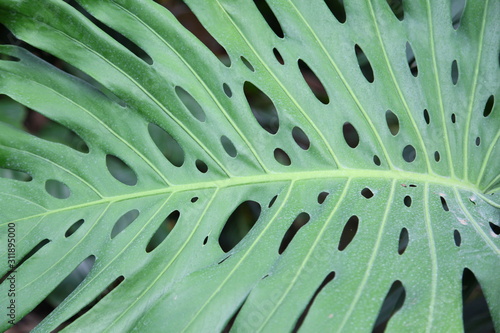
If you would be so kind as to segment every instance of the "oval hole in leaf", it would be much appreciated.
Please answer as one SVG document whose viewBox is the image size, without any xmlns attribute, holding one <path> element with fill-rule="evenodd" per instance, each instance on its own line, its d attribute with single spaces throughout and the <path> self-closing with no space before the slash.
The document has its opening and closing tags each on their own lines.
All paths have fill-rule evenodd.
<svg viewBox="0 0 500 333">
<path fill-rule="evenodd" d="M 7 61 L 20 62 L 21 60 L 21 59 L 10 55 L 3 52 L 0 52 L 0 61 Z"/>
<path fill-rule="evenodd" d="M 279 64 L 284 65 L 284 63 L 285 63 L 283 58 L 279 51 L 275 48 L 273 48 L 273 53 L 275 57 Z"/>
<path fill-rule="evenodd" d="M 308 213 L 302 212 L 297 216 L 284 235 L 278 251 L 279 254 L 282 254 L 286 249 L 295 236 L 298 231 L 310 220 L 310 216 Z"/>
<path fill-rule="evenodd" d="M 58 180 L 50 179 L 45 182 L 45 190 L 52 196 L 59 199 L 67 199 L 71 194 L 71 192 L 68 186 Z"/>
<path fill-rule="evenodd" d="M 201 161 L 202 160 L 197 159 L 195 163 L 197 169 L 202 173 L 206 173 L 208 171 L 208 167 L 205 162 Z"/>
<path fill-rule="evenodd" d="M 329 97 L 324 86 L 315 73 L 311 69 L 303 60 L 299 59 L 298 64 L 300 71 L 305 81 L 315 96 L 319 101 L 325 105 L 329 103 Z"/>
<path fill-rule="evenodd" d="M 335 271 L 331 271 L 325 278 L 321 284 L 317 289 L 307 305 L 295 324 L 295 328 L 291 331 L 294 333 L 298 332 L 308 313 L 315 299 L 322 289 L 335 278 Z"/>
<path fill-rule="evenodd" d="M 180 216 L 180 211 L 176 210 L 171 212 L 159 226 L 155 232 L 150 239 L 146 247 L 146 252 L 149 253 L 155 249 L 165 240 L 168 235 L 174 228 Z"/>
<path fill-rule="evenodd" d="M 404 13 L 403 0 L 385 0 L 388 2 L 387 3 L 395 16 L 399 21 L 402 21 L 404 18 Z"/>
<path fill-rule="evenodd" d="M 83 153 L 89 153 L 89 148 L 85 141 L 75 132 L 67 127 L 40 114 L 34 111 L 29 113 L 25 121 L 29 127 L 34 126 L 42 126 L 39 131 L 36 132 L 36 136 L 42 139 L 61 144 Z"/>
<path fill-rule="evenodd" d="M 453 60 L 451 70 L 451 77 L 453 85 L 456 85 L 458 81 L 459 77 L 459 73 L 457 61 L 455 60 Z"/>
<path fill-rule="evenodd" d="M 440 200 L 442 205 L 442 207 L 444 210 L 445 211 L 449 211 L 449 208 L 445 199 L 443 196 L 440 196 Z"/>
<path fill-rule="evenodd" d="M 310 141 L 306 134 L 305 133 L 301 128 L 297 126 L 293 128 L 292 132 L 292 136 L 297 145 L 304 150 L 308 150 L 310 146 Z"/>
<path fill-rule="evenodd" d="M 364 52 L 356 43 L 355 48 L 355 54 L 361 71 L 363 75 L 370 84 L 374 81 L 374 75 L 372 67 L 367 57 Z"/>
<path fill-rule="evenodd" d="M 277 148 L 274 151 L 274 157 L 278 163 L 283 164 L 281 165 L 287 166 L 291 165 L 291 160 L 287 153 L 282 150 L 283 149 Z"/>
<path fill-rule="evenodd" d="M 240 57 L 245 66 L 250 70 L 250 71 L 255 72 L 255 70 L 251 63 L 244 57 L 242 56 Z"/>
<path fill-rule="evenodd" d="M 495 235 L 500 235 L 500 226 L 497 225 L 491 222 L 489 222 L 489 225 L 492 231 Z"/>
<path fill-rule="evenodd" d="M 440 153 L 437 151 L 435 151 L 434 154 L 434 158 L 436 162 L 439 162 L 440 160 Z"/>
<path fill-rule="evenodd" d="M 224 83 L 223 86 L 223 90 L 227 97 L 231 98 L 232 96 L 232 91 L 228 84 Z"/>
<path fill-rule="evenodd" d="M 457 247 L 460 247 L 461 243 L 461 236 L 459 231 L 458 230 L 454 230 L 453 237 L 454 235 L 454 242 Z"/>
<path fill-rule="evenodd" d="M 405 206 L 410 207 L 411 207 L 412 201 L 412 200 L 410 196 L 405 196 L 403 201 L 404 201 Z"/>
<path fill-rule="evenodd" d="M 234 145 L 230 139 L 224 135 L 221 138 L 221 143 L 224 149 L 229 156 L 234 158 L 235 157 L 237 156 L 237 151 Z"/>
<path fill-rule="evenodd" d="M 265 0 L 254 0 L 254 3 L 269 26 L 279 38 L 283 38 L 284 34 L 281 26 L 273 11 L 271 9 Z"/>
<path fill-rule="evenodd" d="M 376 155 L 373 156 L 373 161 L 375 165 L 380 166 L 381 164 L 380 158 Z"/>
<path fill-rule="evenodd" d="M 479 282 L 472 271 L 467 268 L 464 268 L 462 279 L 462 307 L 463 311 L 462 315 L 464 332 L 494 332 L 494 324 L 492 318 L 490 309 L 486 300 L 481 286 Z M 478 322 L 478 313 L 481 314 L 480 329 Z"/>
<path fill-rule="evenodd" d="M 452 25 L 455 30 L 457 30 L 460 25 L 461 20 L 463 12 L 464 12 L 466 0 L 450 0 L 450 12 L 452 20 Z"/>
<path fill-rule="evenodd" d="M 323 204 L 327 197 L 328 197 L 329 194 L 330 193 L 322 191 L 324 192 L 321 192 L 318 196 L 317 200 L 319 204 Z"/>
<path fill-rule="evenodd" d="M 359 142 L 359 136 L 357 131 L 351 123 L 347 122 L 343 124 L 343 135 L 346 142 L 351 148 L 355 148 L 358 146 Z"/>
<path fill-rule="evenodd" d="M 397 280 L 391 285 L 382 304 L 377 318 L 375 322 L 373 332 L 384 332 L 389 321 L 396 312 L 400 310 L 403 305 L 405 301 L 406 293 L 405 289 L 401 281 Z"/>
<path fill-rule="evenodd" d="M 373 192 L 368 188 L 366 187 L 361 191 L 361 195 L 366 198 L 368 199 L 373 197 L 374 196 Z"/>
<path fill-rule="evenodd" d="M 203 246 L 205 246 L 207 244 L 208 240 L 208 236 L 206 236 L 203 241 Z"/>
<path fill-rule="evenodd" d="M 258 88 L 247 80 L 244 84 L 244 91 L 245 95 L 250 107 L 253 114 L 260 126 L 268 132 L 272 134 L 276 134 L 279 128 L 279 119 L 278 114 L 274 105 L 271 99 Z"/>
<path fill-rule="evenodd" d="M 276 200 L 278 197 L 278 195 L 275 195 L 271 200 L 269 203 L 268 208 L 271 208 L 274 204 Z"/>
<path fill-rule="evenodd" d="M 418 75 L 418 66 L 415 55 L 411 46 L 409 42 L 407 42 L 406 45 L 406 55 L 407 61 L 411 74 L 415 77 L 419 76 Z"/>
<path fill-rule="evenodd" d="M 425 122 L 429 125 L 430 123 L 430 117 L 427 109 L 424 109 L 423 113 Z"/>
<path fill-rule="evenodd" d="M 65 233 L 65 236 L 66 238 L 70 236 L 76 232 L 81 226 L 84 222 L 84 220 L 82 219 L 80 219 L 71 226 L 69 227 Z"/>
<path fill-rule="evenodd" d="M 0 177 L 10 179 L 26 182 L 28 182 L 32 180 L 33 179 L 30 174 L 26 173 L 27 172 L 17 170 L 4 168 L 0 168 Z"/>
<path fill-rule="evenodd" d="M 106 157 L 106 165 L 108 170 L 113 177 L 122 183 L 129 186 L 133 186 L 137 184 L 137 175 L 124 161 L 117 157 L 113 155 L 108 154 Z"/>
<path fill-rule="evenodd" d="M 127 228 L 132 222 L 136 220 L 139 215 L 139 211 L 137 209 L 133 209 L 122 215 L 115 223 L 111 232 L 111 239 L 112 239 Z"/>
<path fill-rule="evenodd" d="M 456 123 L 457 119 L 456 118 L 456 114 L 454 113 L 451 114 L 451 119 L 452 123 Z"/>
<path fill-rule="evenodd" d="M 392 135 L 395 136 L 399 133 L 400 126 L 399 125 L 399 120 L 396 114 L 394 114 L 391 110 L 387 110 L 385 115 L 386 117 L 386 122 L 389 129 Z"/>
<path fill-rule="evenodd" d="M 355 236 L 357 232 L 358 228 L 359 220 L 357 216 L 353 215 L 348 220 L 344 227 L 342 234 L 339 241 L 338 250 L 341 251 L 345 250 L 345 249 L 351 242 Z"/>
<path fill-rule="evenodd" d="M 416 156 L 416 152 L 415 148 L 411 145 L 407 145 L 403 150 L 403 151 L 402 155 L 404 160 L 409 163 L 413 162 L 415 160 Z"/>
<path fill-rule="evenodd" d="M 401 255 L 404 253 L 408 245 L 409 241 L 409 234 L 407 229 L 405 228 L 403 228 L 400 233 L 399 237 L 398 248 L 398 254 Z"/>
<path fill-rule="evenodd" d="M 344 6 L 344 0 L 324 0 L 326 5 L 337 20 L 340 23 L 345 23 L 346 19 L 346 14 Z"/>
<path fill-rule="evenodd" d="M 13 272 L 17 270 L 23 263 L 33 256 L 42 248 L 50 242 L 48 239 L 45 239 L 41 241 L 28 252 L 22 259 L 17 261 L 15 266 L 8 271 L 1 277 L 0 278 L 0 284 Z"/>
<path fill-rule="evenodd" d="M 261 213 L 261 205 L 257 202 L 249 200 L 240 204 L 229 217 L 224 226 L 218 240 L 222 250 L 227 253 L 232 249 L 244 238 L 254 225 L 258 219 Z"/>
<path fill-rule="evenodd" d="M 481 141 L 480 137 L 477 137 L 475 141 L 475 145 L 478 146 L 480 145 Z"/>
<path fill-rule="evenodd" d="M 192 197 L 190 201 L 192 202 L 190 203 L 194 203 L 197 202 L 199 198 L 197 197 Z"/>
<path fill-rule="evenodd" d="M 183 165 L 185 158 L 185 154 L 183 149 L 173 137 L 162 128 L 157 125 L 153 123 L 148 124 L 148 130 L 151 137 L 154 142 L 160 151 L 171 164 L 177 167 L 179 167 Z"/>
<path fill-rule="evenodd" d="M 206 118 L 206 115 L 199 103 L 192 97 L 192 95 L 182 88 L 177 86 L 176 88 L 175 86 L 175 91 L 177 95 L 183 104 L 185 105 L 188 110 L 195 118 L 201 122 L 205 122 Z"/>
<path fill-rule="evenodd" d="M 484 112 L 483 110 L 483 115 L 484 117 L 488 117 L 491 113 L 493 109 L 494 103 L 494 95 L 491 95 L 488 99 L 485 105 Z"/>
</svg>

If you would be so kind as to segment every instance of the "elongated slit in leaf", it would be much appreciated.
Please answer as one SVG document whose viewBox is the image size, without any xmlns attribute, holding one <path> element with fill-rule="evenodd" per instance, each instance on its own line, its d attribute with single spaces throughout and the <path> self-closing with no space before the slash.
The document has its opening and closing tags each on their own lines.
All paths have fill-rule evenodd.
<svg viewBox="0 0 500 333">
<path fill-rule="evenodd" d="M 151 237 L 146 247 L 146 252 L 149 253 L 158 247 L 166 238 L 174 228 L 178 221 L 180 217 L 180 211 L 176 210 L 171 212 L 158 227 L 154 234 Z"/>
<path fill-rule="evenodd" d="M 453 28 L 456 30 L 459 28 L 466 4 L 466 0 L 450 0 L 450 14 Z"/>
<path fill-rule="evenodd" d="M 403 0 L 386 0 L 388 5 L 395 16 L 399 21 L 402 21 L 404 18 L 404 13 Z"/>
<path fill-rule="evenodd" d="M 148 130 L 151 137 L 153 141 L 156 145 L 160 151 L 171 164 L 177 167 L 181 167 L 183 165 L 185 158 L 185 154 L 183 149 L 173 137 L 167 132 L 164 129 L 153 123 L 148 124 Z"/>
<path fill-rule="evenodd" d="M 462 315 L 464 332 L 494 332 L 494 324 L 492 319 L 490 307 L 487 302 L 481 286 L 474 273 L 469 268 L 464 268 L 462 278 Z M 489 294 L 493 297 L 497 297 L 499 295 Z"/>
<path fill-rule="evenodd" d="M 406 296 L 406 290 L 401 281 L 397 280 L 391 286 L 385 297 L 380 309 L 379 313 L 374 326 L 373 332 L 384 332 L 387 325 L 389 321 L 395 313 L 401 309 L 404 304 Z"/>
<path fill-rule="evenodd" d="M 186 107 L 188 110 L 195 118 L 201 122 L 205 122 L 206 118 L 206 115 L 199 103 L 192 97 L 192 95 L 182 88 L 178 86 L 174 88 L 177 95 L 181 101 Z"/>
<path fill-rule="evenodd" d="M 261 206 L 257 201 L 247 200 L 237 206 L 227 220 L 219 236 L 219 244 L 222 250 L 227 253 L 235 247 L 248 233 L 252 228 L 258 219 L 261 213 Z"/>
<path fill-rule="evenodd" d="M 279 64 L 284 65 L 285 63 L 283 58 L 280 52 L 275 48 L 273 48 L 273 53 L 275 57 Z"/>
<path fill-rule="evenodd" d="M 338 250 L 341 251 L 345 250 L 347 246 L 351 243 L 354 238 L 356 234 L 358 229 L 359 219 L 356 215 L 354 215 L 350 217 L 345 225 L 339 241 Z"/>
<path fill-rule="evenodd" d="M 462 241 L 460 232 L 459 231 L 455 229 L 453 233 L 454 242 L 457 247 L 460 247 Z"/>
<path fill-rule="evenodd" d="M 459 71 L 458 67 L 457 60 L 453 60 L 451 68 L 451 76 L 452 84 L 455 85 L 457 84 L 459 77 Z"/>
<path fill-rule="evenodd" d="M 17 260 L 17 261 L 14 267 L 9 270 L 6 274 L 0 278 L 0 284 L 4 283 L 3 282 L 12 272 L 17 271 L 22 264 L 32 257 L 47 244 L 51 242 L 49 241 L 51 240 L 45 239 L 41 241 L 35 246 L 25 255 L 21 258 L 23 259 Z"/>
<path fill-rule="evenodd" d="M 299 127 L 295 126 L 292 131 L 292 136 L 297 145 L 304 150 L 308 150 L 310 146 L 310 141 L 309 139 L 303 130 Z"/>
<path fill-rule="evenodd" d="M 55 198 L 62 199 L 67 199 L 71 195 L 71 191 L 67 185 L 60 181 L 58 180 L 50 179 L 45 182 L 45 189 L 49 194 Z"/>
<path fill-rule="evenodd" d="M 486 103 L 484 108 L 483 115 L 484 117 L 488 117 L 491 113 L 493 109 L 493 107 L 495 103 L 494 95 L 490 95 Z"/>
<path fill-rule="evenodd" d="M 362 73 L 365 78 L 369 83 L 373 83 L 374 81 L 374 73 L 371 65 L 367 57 L 364 52 L 359 45 L 356 44 L 354 50 L 355 48 L 355 55 L 357 59 L 359 67 Z"/>
<path fill-rule="evenodd" d="M 306 82 L 310 89 L 318 100 L 325 105 L 329 103 L 329 97 L 327 92 L 324 86 L 321 81 L 310 67 L 303 60 L 299 59 L 298 62 L 298 66 L 303 77 L 305 82 Z"/>
<path fill-rule="evenodd" d="M 246 81 L 243 87 L 245 95 L 251 109 L 252 113 L 257 121 L 261 127 L 271 134 L 276 134 L 279 128 L 279 119 L 277 111 L 274 104 L 270 98 L 258 88 L 250 82 Z"/>
<path fill-rule="evenodd" d="M 285 166 L 290 166 L 291 164 L 291 160 L 288 154 L 283 150 L 279 148 L 276 148 L 274 151 L 274 157 L 278 163 L 279 163 Z"/>
<path fill-rule="evenodd" d="M 346 19 L 346 14 L 344 4 L 344 0 L 324 0 L 327 6 L 331 13 L 332 13 L 339 23 L 345 23 Z"/>
<path fill-rule="evenodd" d="M 282 254 L 284 252 L 295 236 L 298 231 L 305 225 L 309 222 L 311 216 L 307 213 L 303 212 L 297 216 L 284 235 L 278 251 L 279 254 Z"/>
<path fill-rule="evenodd" d="M 328 196 L 329 196 L 329 193 L 324 191 L 322 192 L 318 195 L 317 200 L 319 204 L 323 204 Z"/>
<path fill-rule="evenodd" d="M 10 179 L 26 182 L 28 182 L 32 180 L 32 176 L 28 173 L 23 171 L 18 170 L 9 168 L 0 168 L 0 177 Z"/>
<path fill-rule="evenodd" d="M 398 249 L 398 254 L 401 255 L 404 253 L 409 243 L 409 234 L 407 229 L 406 228 L 402 228 L 402 229 L 399 236 Z"/>
<path fill-rule="evenodd" d="M 268 25 L 272 30 L 279 38 L 283 38 L 284 34 L 281 25 L 276 17 L 274 13 L 267 3 L 266 0 L 254 0 L 254 2 L 259 11 L 267 23 Z"/>
<path fill-rule="evenodd" d="M 65 233 L 65 237 L 67 238 L 74 234 L 82 225 L 84 223 L 84 219 L 80 219 L 70 226 Z"/>
<path fill-rule="evenodd" d="M 418 66 L 416 58 L 413 50 L 409 42 L 407 42 L 406 45 L 406 55 L 407 61 L 411 74 L 415 77 L 419 76 L 418 75 Z"/>
<path fill-rule="evenodd" d="M 125 230 L 132 222 L 136 220 L 139 215 L 139 211 L 136 209 L 134 209 L 127 212 L 120 217 L 115 223 L 112 230 L 110 235 L 111 239 L 115 238 L 118 234 Z"/>
<path fill-rule="evenodd" d="M 106 165 L 108 170 L 113 177 L 117 180 L 126 185 L 131 186 L 136 185 L 138 180 L 137 175 L 133 169 L 121 159 L 113 155 L 106 155 Z"/>
<path fill-rule="evenodd" d="M 224 149 L 229 156 L 233 158 L 237 156 L 237 151 L 233 143 L 227 136 L 223 135 L 222 137 L 221 135 L 221 143 Z"/>
<path fill-rule="evenodd" d="M 356 148 L 359 144 L 360 141 L 358 132 L 352 124 L 348 122 L 345 122 L 343 126 L 343 135 L 346 142 L 351 148 Z"/>
<path fill-rule="evenodd" d="M 393 136 L 395 136 L 399 133 L 400 127 L 399 120 L 396 114 L 390 110 L 387 110 L 385 115 L 386 119 L 386 122 L 390 132 Z"/>
</svg>

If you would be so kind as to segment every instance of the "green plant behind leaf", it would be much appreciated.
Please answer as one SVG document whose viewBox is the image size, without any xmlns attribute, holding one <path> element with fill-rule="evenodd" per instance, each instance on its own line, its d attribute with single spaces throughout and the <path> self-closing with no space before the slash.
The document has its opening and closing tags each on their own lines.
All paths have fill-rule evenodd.
<svg viewBox="0 0 500 333">
<path fill-rule="evenodd" d="M 86 15 L 61 0 L 1 0 L 0 21 L 20 39 L 59 58 L 95 80 L 96 86 L 51 66 L 19 47 L 0 46 L 0 92 L 68 128 L 85 142 L 87 152 L 32 136 L 6 124 L 0 124 L 0 168 L 28 175 L 28 179 L 0 178 L 1 234 L 5 239 L 10 223 L 16 227 L 17 320 L 26 315 L 82 263 L 94 262 L 87 276 L 35 330 L 39 332 L 53 331 L 78 313 L 66 331 L 118 332 L 127 331 L 215 331 L 270 332 L 298 330 L 308 332 L 368 331 L 386 324 L 389 331 L 462 331 L 462 278 L 469 269 L 482 287 L 496 329 L 500 327 L 499 253 L 500 115 L 495 98 L 498 92 L 499 1 L 468 1 L 458 27 L 454 30 L 449 0 L 405 1 L 402 16 L 385 0 L 335 2 L 287 0 L 268 0 L 264 10 L 248 0 L 186 0 L 200 21 L 230 55 L 230 67 L 223 64 L 167 10 L 150 0 L 78 0 Z M 137 45 L 148 57 L 139 57 L 87 19 L 91 16 Z M 0 283 L 0 304 L 8 304 L 8 282 Z M 259 10 L 274 14 L 273 30 Z M 329 8 L 344 6 L 345 16 L 333 15 Z M 5 259 L 0 262 L 2 275 L 11 272 Z M 64 192 L 51 191 L 53 184 Z M 0 258 L 8 256 L 3 246 Z"/>
</svg>

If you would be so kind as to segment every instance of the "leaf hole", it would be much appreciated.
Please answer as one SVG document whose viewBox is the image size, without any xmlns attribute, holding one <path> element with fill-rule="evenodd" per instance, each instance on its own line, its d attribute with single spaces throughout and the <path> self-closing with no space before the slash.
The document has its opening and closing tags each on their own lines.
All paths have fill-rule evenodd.
<svg viewBox="0 0 500 333">
<path fill-rule="evenodd" d="M 218 240 L 221 248 L 226 253 L 233 249 L 248 233 L 256 223 L 261 213 L 261 206 L 257 201 L 247 200 L 239 205 L 228 218 L 222 230 Z"/>
<path fill-rule="evenodd" d="M 0 177 L 10 179 L 26 182 L 28 182 L 32 180 L 33 179 L 31 175 L 26 172 L 12 169 L 8 168 L 0 168 Z"/>
<path fill-rule="evenodd" d="M 268 25 L 279 38 L 283 38 L 284 34 L 281 26 L 279 22 L 274 13 L 265 0 L 254 0 L 254 2 L 256 6 L 267 23 Z"/>
<path fill-rule="evenodd" d="M 374 196 L 373 192 L 368 188 L 366 187 L 361 191 L 361 195 L 366 198 L 368 199 L 373 197 Z"/>
<path fill-rule="evenodd" d="M 408 196 L 405 196 L 403 201 L 406 207 L 411 207 L 412 202 L 412 198 L 411 197 L 407 195 Z"/>
<path fill-rule="evenodd" d="M 373 332 L 384 332 L 389 321 L 402 307 L 404 304 L 406 296 L 406 292 L 404 287 L 400 280 L 396 280 L 391 286 L 385 297 L 380 309 L 378 316 L 375 322 Z"/>
<path fill-rule="evenodd" d="M 387 4 L 388 4 L 391 10 L 395 16 L 399 21 L 402 21 L 404 19 L 404 15 L 403 0 L 387 0 Z"/>
<path fill-rule="evenodd" d="M 177 95 L 181 101 L 192 115 L 198 120 L 201 122 L 205 122 L 206 120 L 206 115 L 199 103 L 192 97 L 192 95 L 182 88 L 176 85 L 175 90 L 175 91 Z"/>
<path fill-rule="evenodd" d="M 451 68 L 451 78 L 453 85 L 456 85 L 458 81 L 459 77 L 459 73 L 457 61 L 455 60 L 453 60 Z"/>
<path fill-rule="evenodd" d="M 242 56 L 240 57 L 245 66 L 252 72 L 255 72 L 255 70 L 251 63 L 244 57 Z"/>
<path fill-rule="evenodd" d="M 81 227 L 85 220 L 81 219 L 77 221 L 74 224 L 69 227 L 65 233 L 65 237 L 67 238 L 73 234 Z"/>
<path fill-rule="evenodd" d="M 278 163 L 279 163 L 285 166 L 290 166 L 291 164 L 291 160 L 287 153 L 281 149 L 280 148 L 276 148 L 274 151 L 274 157 Z"/>
<path fill-rule="evenodd" d="M 45 181 L 45 188 L 46 192 L 55 198 L 60 199 L 68 199 L 71 194 L 71 192 L 68 186 L 60 181 L 52 179 Z"/>
<path fill-rule="evenodd" d="M 325 3 L 338 22 L 343 24 L 346 20 L 346 14 L 344 4 L 344 0 L 325 0 Z"/>
<path fill-rule="evenodd" d="M 399 120 L 396 114 L 394 114 L 391 110 L 387 110 L 385 115 L 386 117 L 386 122 L 389 129 L 392 135 L 395 136 L 399 133 L 400 127 Z"/>
<path fill-rule="evenodd" d="M 456 114 L 454 113 L 451 114 L 451 119 L 452 123 L 456 123 Z"/>
<path fill-rule="evenodd" d="M 258 88 L 247 80 L 244 84 L 244 92 L 249 105 L 251 109 L 252 113 L 259 124 L 262 128 L 271 134 L 276 134 L 279 128 L 279 119 L 277 111 L 274 104 L 271 99 Z"/>
<path fill-rule="evenodd" d="M 447 204 L 446 199 L 442 196 L 440 196 L 440 199 L 442 207 L 444 211 L 449 211 L 449 208 Z"/>
<path fill-rule="evenodd" d="M 416 188 L 417 186 L 418 185 L 412 184 L 410 184 L 409 187 Z"/>
<path fill-rule="evenodd" d="M 475 141 L 475 145 L 478 146 L 480 145 L 481 141 L 480 137 L 476 137 Z"/>
<path fill-rule="evenodd" d="M 195 162 L 196 167 L 200 173 L 206 173 L 208 171 L 208 167 L 206 163 L 198 159 Z"/>
<path fill-rule="evenodd" d="M 285 63 L 283 58 L 279 51 L 275 48 L 273 48 L 273 53 L 275 57 L 279 64 L 284 65 Z"/>
<path fill-rule="evenodd" d="M 156 145 L 160 151 L 169 162 L 176 167 L 179 167 L 183 165 L 185 158 L 185 154 L 183 149 L 173 137 L 167 132 L 164 129 L 153 123 L 148 124 L 148 130 L 151 137 L 153 141 Z"/>
<path fill-rule="evenodd" d="M 280 255 L 284 252 L 295 236 L 298 231 L 306 224 L 308 223 L 310 219 L 310 215 L 308 213 L 302 212 L 297 216 L 284 235 L 281 242 L 278 252 Z"/>
<path fill-rule="evenodd" d="M 224 83 L 223 84 L 223 90 L 227 97 L 231 98 L 232 96 L 232 91 L 228 84 Z"/>
<path fill-rule="evenodd" d="M 329 103 L 329 97 L 324 86 L 315 73 L 311 69 L 303 60 L 299 59 L 298 61 L 298 65 L 305 82 L 306 82 L 310 89 L 318 100 L 325 105 Z"/>
<path fill-rule="evenodd" d="M 314 294 L 310 300 L 302 313 L 299 317 L 296 322 L 293 330 L 291 331 L 294 333 L 298 332 L 308 313 L 317 296 L 327 284 L 331 282 L 335 277 L 335 272 L 331 271 L 325 278 L 318 288 L 316 290 Z"/>
<path fill-rule="evenodd" d="M 208 240 L 208 236 L 206 236 L 203 241 L 203 246 L 205 246 L 207 244 Z"/>
<path fill-rule="evenodd" d="M 466 0 L 450 0 L 450 8 L 453 28 L 456 30 L 459 28 L 462 16 L 465 8 Z"/>
<path fill-rule="evenodd" d="M 498 236 L 499 234 L 500 236 L 500 226 L 497 225 L 491 222 L 489 222 L 489 227 L 490 225 L 491 230 L 494 234 Z"/>
<path fill-rule="evenodd" d="M 110 235 L 111 239 L 115 238 L 118 234 L 125 230 L 130 224 L 136 220 L 139 215 L 139 211 L 136 209 L 134 209 L 127 212 L 120 217 L 115 223 L 112 230 Z"/>
<path fill-rule="evenodd" d="M 424 119 L 427 125 L 431 124 L 430 123 L 430 117 L 427 109 L 424 109 L 423 113 L 424 117 Z"/>
<path fill-rule="evenodd" d="M 292 136 L 294 140 L 299 147 L 304 150 L 308 150 L 310 146 L 310 141 L 306 134 L 305 133 L 301 128 L 297 126 L 293 128 L 292 132 Z"/>
<path fill-rule="evenodd" d="M 455 229 L 453 233 L 454 241 L 455 245 L 458 247 L 460 247 L 462 241 L 461 236 L 459 231 Z"/>
<path fill-rule="evenodd" d="M 224 262 L 232 256 L 230 255 L 227 256 L 223 258 L 223 259 L 218 262 L 218 265 L 222 264 Z"/>
<path fill-rule="evenodd" d="M 343 135 L 345 140 L 349 147 L 354 148 L 356 148 L 359 144 L 359 136 L 357 131 L 351 123 L 347 122 L 343 124 Z"/>
<path fill-rule="evenodd" d="M 190 201 L 192 202 L 190 203 L 194 203 L 197 202 L 199 198 L 197 197 L 192 197 Z"/>
<path fill-rule="evenodd" d="M 351 243 L 357 232 L 358 228 L 359 221 L 358 216 L 354 215 L 350 217 L 345 225 L 339 241 L 338 250 L 341 251 L 345 250 L 346 247 Z"/>
<path fill-rule="evenodd" d="M 229 156 L 233 158 L 237 156 L 237 151 L 234 145 L 230 139 L 227 136 L 223 135 L 220 140 L 221 140 L 221 143 L 224 149 Z"/>
<path fill-rule="evenodd" d="M 379 166 L 381 165 L 381 161 L 380 158 L 376 155 L 373 156 L 373 161 L 375 165 Z"/>
<path fill-rule="evenodd" d="M 159 226 L 155 232 L 150 239 L 146 247 L 146 252 L 149 253 L 158 247 L 166 238 L 174 228 L 178 221 L 180 217 L 180 213 L 177 209 L 169 214 Z"/>
<path fill-rule="evenodd" d="M 326 199 L 329 195 L 329 193 L 324 191 L 322 192 L 318 195 L 318 196 L 317 200 L 319 204 L 323 204 Z"/>
<path fill-rule="evenodd" d="M 491 113 L 493 109 L 494 103 L 494 95 L 491 95 L 488 99 L 486 103 L 484 108 L 483 115 L 484 117 L 488 117 Z"/>
<path fill-rule="evenodd" d="M 439 162 L 440 160 L 440 153 L 437 151 L 435 151 L 434 154 L 434 158 L 436 162 Z"/>
<path fill-rule="evenodd" d="M 137 175 L 124 161 L 117 157 L 113 155 L 108 154 L 106 157 L 106 165 L 108 170 L 113 177 L 117 180 L 124 184 L 129 186 L 133 186 L 137 184 Z"/>
<path fill-rule="evenodd" d="M 275 195 L 271 200 L 268 205 L 268 208 L 271 208 L 274 204 L 278 197 L 278 195 Z"/>
<path fill-rule="evenodd" d="M 407 229 L 406 228 L 402 228 L 402 229 L 399 236 L 398 249 L 398 254 L 401 255 L 404 253 L 409 243 L 409 234 Z"/>
<path fill-rule="evenodd" d="M 6 53 L 2 52 L 0 52 L 0 61 L 5 61 L 20 62 L 21 60 L 20 58 L 13 56 L 10 55 Z"/>
<path fill-rule="evenodd" d="M 5 279 L 12 273 L 18 269 L 22 264 L 32 257 L 40 250 L 46 245 L 51 242 L 47 239 L 45 239 L 41 241 L 35 246 L 20 260 L 16 261 L 16 265 L 0 278 L 0 284 L 2 284 Z"/>
<path fill-rule="evenodd" d="M 409 163 L 413 162 L 415 160 L 416 156 L 416 152 L 415 148 L 411 145 L 407 145 L 403 150 L 403 151 L 402 155 L 404 160 Z"/>
<path fill-rule="evenodd" d="M 469 200 L 473 205 L 476 205 L 475 199 L 472 197 L 470 197 Z"/>
<path fill-rule="evenodd" d="M 484 295 L 481 285 L 472 271 L 468 268 L 464 268 L 462 279 L 462 308 L 463 310 L 462 315 L 464 332 L 493 332 L 495 331 L 490 309 Z"/>
<path fill-rule="evenodd" d="M 374 75 L 372 67 L 367 57 L 364 52 L 359 45 L 355 44 L 355 53 L 358 63 L 360 69 L 363 75 L 368 82 L 371 83 L 374 81 Z"/>
<path fill-rule="evenodd" d="M 406 55 L 407 61 L 411 74 L 415 77 L 419 76 L 418 75 L 418 66 L 415 55 L 411 46 L 409 42 L 407 42 L 406 45 Z"/>
</svg>

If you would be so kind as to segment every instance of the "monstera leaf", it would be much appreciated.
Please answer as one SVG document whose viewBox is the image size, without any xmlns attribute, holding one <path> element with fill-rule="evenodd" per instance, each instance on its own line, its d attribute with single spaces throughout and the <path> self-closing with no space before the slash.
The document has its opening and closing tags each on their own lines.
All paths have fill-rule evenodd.
<svg viewBox="0 0 500 333">
<path fill-rule="evenodd" d="M 176 332 L 225 331 L 248 332 L 323 331 L 343 332 L 366 331 L 386 325 L 389 331 L 462 331 L 462 278 L 473 275 L 482 287 L 495 327 L 500 326 L 500 251 L 499 247 L 500 111 L 494 99 L 498 90 L 499 0 L 469 0 L 458 23 L 448 0 L 406 1 L 398 8 L 397 1 L 351 0 L 332 15 L 332 1 L 270 0 L 256 4 L 249 0 L 186 0 L 187 4 L 212 36 L 226 49 L 230 64 L 223 63 L 163 7 L 150 0 L 78 0 L 78 6 L 58 0 L 0 0 L 0 20 L 18 38 L 61 59 L 83 75 L 74 76 L 53 67 L 20 47 L 4 45 L 0 49 L 0 92 L 62 125 L 81 139 L 80 150 L 36 137 L 4 123 L 0 130 L 0 168 L 22 176 L 0 178 L 1 243 L 15 241 L 15 265 L 6 260 L 12 251 L 2 245 L 0 300 L 3 309 L 15 302 L 15 321 L 3 316 L 2 330 L 23 317 L 85 265 L 84 279 L 34 331 L 47 332 L 66 325 L 69 332 Z M 138 47 L 133 53 L 109 32 L 115 31 Z"/>
</svg>

